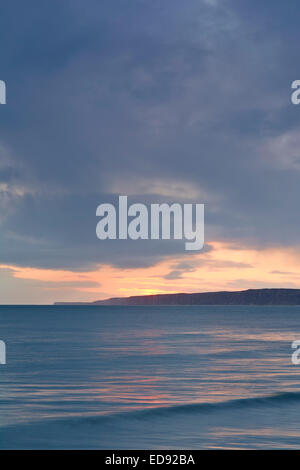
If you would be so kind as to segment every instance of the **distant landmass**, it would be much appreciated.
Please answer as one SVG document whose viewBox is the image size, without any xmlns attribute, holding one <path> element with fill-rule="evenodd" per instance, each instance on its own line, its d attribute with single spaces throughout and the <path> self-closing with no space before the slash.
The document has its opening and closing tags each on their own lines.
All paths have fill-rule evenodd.
<svg viewBox="0 0 300 470">
<path fill-rule="evenodd" d="M 127 306 L 173 305 L 263 305 L 300 305 L 300 289 L 268 288 L 264 289 L 250 289 L 242 291 L 224 291 L 214 292 L 164 294 L 152 295 L 135 296 L 116 298 L 111 298 L 87 303 L 81 302 L 57 302 L 53 305 L 88 305 L 93 306 L 104 305 Z"/>
</svg>

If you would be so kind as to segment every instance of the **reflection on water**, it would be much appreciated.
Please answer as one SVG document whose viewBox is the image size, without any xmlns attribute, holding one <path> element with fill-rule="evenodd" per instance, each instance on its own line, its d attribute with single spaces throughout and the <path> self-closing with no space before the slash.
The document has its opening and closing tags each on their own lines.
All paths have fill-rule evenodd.
<svg viewBox="0 0 300 470">
<path fill-rule="evenodd" d="M 1 337 L 7 342 L 7 365 L 0 368 L 0 426 L 22 422 L 30 422 L 47 418 L 105 415 L 133 410 L 196 403 L 212 403 L 235 399 L 269 395 L 283 391 L 299 391 L 299 369 L 291 363 L 291 342 L 300 338 L 300 308 L 294 307 L 201 307 L 94 307 L 0 307 Z M 227 432 L 225 427 L 214 430 L 216 439 Z M 229 428 L 232 443 L 236 434 L 243 435 L 242 428 L 235 431 Z M 257 429 L 257 433 L 271 435 L 267 428 Z M 299 429 L 293 429 L 291 436 L 297 437 Z"/>
</svg>

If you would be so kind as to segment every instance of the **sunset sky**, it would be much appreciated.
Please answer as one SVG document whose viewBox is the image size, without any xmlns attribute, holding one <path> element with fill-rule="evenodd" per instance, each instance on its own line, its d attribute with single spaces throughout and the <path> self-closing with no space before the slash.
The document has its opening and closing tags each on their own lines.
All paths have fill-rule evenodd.
<svg viewBox="0 0 300 470">
<path fill-rule="evenodd" d="M 291 105 L 291 83 L 300 78 L 298 0 L 259 2 L 248 0 L 191 0 L 166 2 L 159 0 L 90 0 L 87 4 L 77 0 L 52 1 L 34 0 L 23 2 L 12 0 L 1 5 L 0 78 L 7 84 L 7 104 L 0 107 L 0 304 L 52 303 L 56 301 L 89 301 L 108 297 L 160 293 L 213 291 L 268 287 L 300 288 L 300 106 Z M 117 203 L 118 195 L 128 195 L 131 203 L 205 203 L 205 248 L 200 252 L 185 252 L 183 241 L 101 241 L 96 238 L 96 207 L 102 203 Z"/>
</svg>

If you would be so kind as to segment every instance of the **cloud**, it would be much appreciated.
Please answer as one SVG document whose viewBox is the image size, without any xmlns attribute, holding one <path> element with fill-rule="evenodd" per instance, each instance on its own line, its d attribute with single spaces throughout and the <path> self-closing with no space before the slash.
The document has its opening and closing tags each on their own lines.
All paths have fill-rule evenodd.
<svg viewBox="0 0 300 470">
<path fill-rule="evenodd" d="M 178 270 L 175 270 L 171 271 L 163 277 L 168 280 L 178 279 L 182 278 L 183 272 L 183 271 Z"/>
<path fill-rule="evenodd" d="M 156 198 L 178 200 L 187 199 L 206 204 L 206 240 L 230 241 L 238 246 L 262 248 L 271 245 L 292 246 L 298 244 L 300 225 L 298 214 L 299 187 L 297 146 L 300 121 L 299 109 L 290 105 L 290 80 L 298 78 L 297 51 L 294 45 L 300 31 L 291 5 L 254 6 L 254 2 L 191 0 L 183 8 L 182 1 L 160 2 L 92 0 L 87 10 L 78 0 L 59 2 L 31 2 L 32 8 L 13 0 L 3 6 L 0 21 L 2 38 L 1 55 L 1 72 L 8 85 L 8 104 L 0 109 L 0 229 L 0 263 L 43 268 L 84 270 L 107 264 L 125 269 L 149 267 L 183 254 L 183 243 L 98 242 L 95 234 L 97 204 L 115 201 L 118 192 L 145 198 L 136 202 L 152 201 Z M 213 271 L 247 267 L 228 261 L 204 260 L 196 266 Z M 180 268 L 174 265 L 166 275 L 170 280 L 194 272 L 193 264 Z"/>
<path fill-rule="evenodd" d="M 215 250 L 217 245 L 214 245 L 206 243 L 203 249 L 200 254 L 198 253 L 196 257 L 189 257 L 183 256 L 181 261 L 171 264 L 172 270 L 163 277 L 166 279 L 180 279 L 187 273 L 198 271 L 202 269 L 206 271 L 213 271 L 224 270 L 233 268 L 240 269 L 245 269 L 252 268 L 253 265 L 244 262 L 220 259 L 214 259 L 215 255 L 214 249 Z"/>
<path fill-rule="evenodd" d="M 99 287 L 99 283 L 88 281 L 77 282 L 67 281 L 63 282 L 49 281 L 44 281 L 40 279 L 35 279 L 31 277 L 25 278 L 15 276 L 15 269 L 9 268 L 0 268 L 0 292 L 1 304 L 37 304 L 52 303 L 56 300 L 67 301 L 91 301 L 94 297 L 95 293 L 90 293 L 88 289 L 98 289 L 98 295 L 101 296 L 101 291 Z"/>
<path fill-rule="evenodd" d="M 110 193 L 119 195 L 124 194 L 130 196 L 140 196 L 144 198 L 149 195 L 152 196 L 159 196 L 164 199 L 171 199 L 181 202 L 191 201 L 194 203 L 200 203 L 200 201 L 208 201 L 211 197 L 196 185 L 187 181 L 181 181 L 180 179 L 156 178 L 139 177 L 137 181 L 131 174 L 122 175 L 122 179 L 118 179 L 109 183 L 107 189 Z M 112 175 L 112 180 L 115 178 Z"/>
<path fill-rule="evenodd" d="M 272 274 L 277 274 L 285 276 L 293 276 L 294 278 L 298 278 L 300 275 L 299 273 L 290 271 L 273 270 L 269 272 Z"/>
</svg>

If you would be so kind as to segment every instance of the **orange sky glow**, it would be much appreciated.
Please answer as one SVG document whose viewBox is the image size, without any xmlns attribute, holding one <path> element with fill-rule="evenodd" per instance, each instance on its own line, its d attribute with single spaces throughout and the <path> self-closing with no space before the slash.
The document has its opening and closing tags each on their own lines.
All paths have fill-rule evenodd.
<svg viewBox="0 0 300 470">
<path fill-rule="evenodd" d="M 181 256 L 168 258 L 151 267 L 123 269 L 107 265 L 101 265 L 98 269 L 84 272 L 76 272 L 64 270 L 41 269 L 28 267 L 20 267 L 9 265 L 0 265 L 0 269 L 11 270 L 11 276 L 15 279 L 30 281 L 38 281 L 41 289 L 50 291 L 53 296 L 53 301 L 59 301 L 64 290 L 68 287 L 69 296 L 71 301 L 83 301 L 103 299 L 109 297 L 116 297 L 165 293 L 214 291 L 223 290 L 241 290 L 249 288 L 278 287 L 300 288 L 300 250 L 296 247 L 277 247 L 261 249 L 250 249 L 238 248 L 230 243 L 210 242 L 211 251 L 197 254 L 185 254 Z"/>
</svg>

